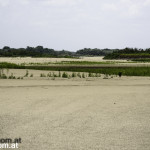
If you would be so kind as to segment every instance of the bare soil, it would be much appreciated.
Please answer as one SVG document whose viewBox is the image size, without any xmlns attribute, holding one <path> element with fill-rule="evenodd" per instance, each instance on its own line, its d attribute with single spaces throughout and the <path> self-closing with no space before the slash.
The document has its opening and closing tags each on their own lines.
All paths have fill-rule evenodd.
<svg viewBox="0 0 150 150">
<path fill-rule="evenodd" d="M 0 138 L 22 138 L 22 144 L 18 144 L 21 150 L 149 150 L 150 148 L 150 77 L 124 77 L 120 78 L 116 77 L 110 79 L 96 78 L 81 79 L 77 78 L 73 79 L 57 79 L 53 80 L 46 78 L 41 78 L 37 76 L 44 71 L 31 71 L 35 75 L 32 79 L 27 77 L 23 80 L 18 80 L 0 79 Z M 17 75 L 21 75 L 25 74 L 26 70 L 9 70 Z"/>
</svg>

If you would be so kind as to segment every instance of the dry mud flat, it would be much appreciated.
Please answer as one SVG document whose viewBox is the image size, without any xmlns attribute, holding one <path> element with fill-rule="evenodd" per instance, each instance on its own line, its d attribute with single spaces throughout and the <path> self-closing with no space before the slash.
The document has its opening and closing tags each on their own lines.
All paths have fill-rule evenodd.
<svg viewBox="0 0 150 150">
<path fill-rule="evenodd" d="M 42 79 L 40 80 L 33 79 L 19 80 L 0 80 L 0 137 L 5 138 L 22 138 L 22 142 L 19 146 L 21 150 L 149 150 L 150 148 L 150 78 L 136 77 L 124 77 L 120 79 L 116 78 L 105 80 L 101 78 L 99 79 L 91 79 L 87 81 L 86 79 L 77 79 L 47 80 Z"/>
</svg>

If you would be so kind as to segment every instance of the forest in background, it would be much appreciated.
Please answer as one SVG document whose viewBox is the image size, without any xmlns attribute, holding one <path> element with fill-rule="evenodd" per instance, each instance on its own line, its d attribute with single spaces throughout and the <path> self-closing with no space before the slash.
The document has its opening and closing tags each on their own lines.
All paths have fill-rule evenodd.
<svg viewBox="0 0 150 150">
<path fill-rule="evenodd" d="M 104 56 L 104 59 L 143 59 L 150 59 L 150 48 L 146 49 L 129 48 L 119 49 L 100 49 L 94 48 L 96 49 L 86 48 L 82 49 L 75 52 L 73 52 L 66 50 L 57 50 L 46 48 L 42 47 L 44 46 L 31 47 L 27 46 L 26 48 L 10 48 L 9 46 L 5 46 L 1 49 L 0 50 L 0 57 L 53 57 L 57 58 L 61 57 L 70 58 L 77 58 L 81 56 Z"/>
</svg>

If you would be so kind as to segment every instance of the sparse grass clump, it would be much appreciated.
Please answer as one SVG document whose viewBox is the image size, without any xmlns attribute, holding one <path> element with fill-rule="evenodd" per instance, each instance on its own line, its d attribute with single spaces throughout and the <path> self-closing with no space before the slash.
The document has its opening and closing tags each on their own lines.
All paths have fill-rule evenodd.
<svg viewBox="0 0 150 150">
<path fill-rule="evenodd" d="M 77 75 L 80 79 L 81 78 L 81 74 L 79 73 L 77 73 Z"/>
<path fill-rule="evenodd" d="M 10 79 L 16 79 L 16 78 L 13 74 L 12 72 L 11 75 L 7 78 Z"/>
<path fill-rule="evenodd" d="M 53 72 L 52 76 L 55 77 L 57 77 L 57 75 Z"/>
<path fill-rule="evenodd" d="M 40 77 L 46 77 L 46 76 L 43 72 L 42 74 L 41 72 Z"/>
<path fill-rule="evenodd" d="M 33 74 L 31 74 L 30 77 L 33 77 Z"/>
<path fill-rule="evenodd" d="M 108 74 L 105 74 L 103 79 L 108 79 Z"/>
<path fill-rule="evenodd" d="M 77 76 L 76 73 L 73 72 L 72 75 L 73 79 L 74 78 Z"/>
<path fill-rule="evenodd" d="M 1 74 L 0 75 L 0 79 L 7 79 L 7 76 L 3 73 Z"/>
<path fill-rule="evenodd" d="M 47 75 L 47 77 L 52 77 L 51 73 L 50 71 Z"/>
<path fill-rule="evenodd" d="M 58 77 L 61 77 L 61 72 L 59 70 L 59 73 Z"/>
<path fill-rule="evenodd" d="M 26 69 L 26 75 L 25 73 L 24 77 L 28 77 L 29 73 L 28 69 L 27 71 Z"/>
<path fill-rule="evenodd" d="M 93 73 L 89 72 L 88 75 L 88 77 L 94 77 Z"/>
<path fill-rule="evenodd" d="M 68 74 L 65 72 L 63 72 L 62 77 L 63 78 L 68 78 Z"/>
<path fill-rule="evenodd" d="M 83 72 L 82 74 L 82 78 L 85 78 L 85 74 Z"/>
</svg>

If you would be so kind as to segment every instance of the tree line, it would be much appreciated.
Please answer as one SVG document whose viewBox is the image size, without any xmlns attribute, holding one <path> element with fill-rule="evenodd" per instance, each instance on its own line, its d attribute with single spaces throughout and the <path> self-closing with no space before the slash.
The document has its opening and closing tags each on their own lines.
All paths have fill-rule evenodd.
<svg viewBox="0 0 150 150">
<path fill-rule="evenodd" d="M 45 48 L 42 46 L 32 47 L 28 46 L 25 48 L 10 48 L 9 46 L 5 46 L 1 49 L 0 50 L 0 57 L 57 57 L 64 57 L 68 58 L 84 56 L 106 56 L 103 58 L 108 59 L 123 59 L 142 58 L 150 58 L 150 48 L 146 49 L 129 48 L 119 49 L 100 49 L 94 48 L 96 49 L 86 48 L 78 50 L 75 52 L 68 51 L 66 50 L 62 50 L 58 51 L 53 49 Z"/>
<path fill-rule="evenodd" d="M 104 59 L 140 59 L 145 58 L 143 59 L 148 58 L 150 58 L 150 48 L 144 49 L 130 48 L 124 48 L 126 49 L 117 50 L 112 52 L 112 53 L 105 56 Z"/>
<path fill-rule="evenodd" d="M 5 46 L 1 49 L 0 50 L 0 57 L 31 57 L 62 57 L 71 57 L 88 56 L 105 56 L 105 55 L 110 53 L 114 50 L 106 49 L 94 49 L 86 48 L 79 50 L 78 50 L 75 52 L 68 51 L 66 50 L 62 50 L 58 51 L 53 49 L 45 48 L 43 46 L 31 47 L 27 46 L 26 48 L 10 48 L 9 46 Z"/>
</svg>

